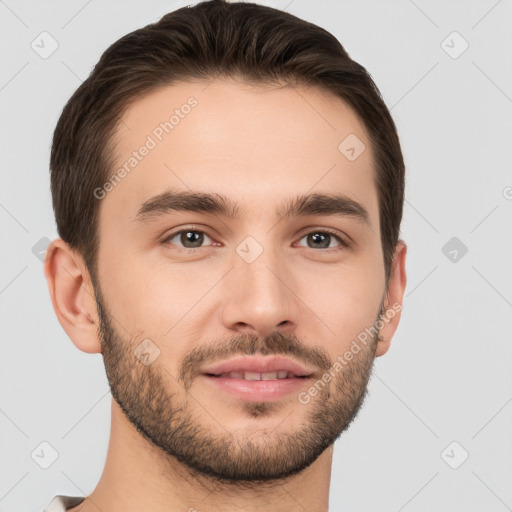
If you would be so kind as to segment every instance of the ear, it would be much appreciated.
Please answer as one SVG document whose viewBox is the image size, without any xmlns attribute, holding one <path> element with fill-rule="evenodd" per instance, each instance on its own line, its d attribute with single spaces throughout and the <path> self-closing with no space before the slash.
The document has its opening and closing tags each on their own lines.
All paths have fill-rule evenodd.
<svg viewBox="0 0 512 512">
<path fill-rule="evenodd" d="M 407 246 L 403 240 L 399 240 L 395 249 L 387 294 L 384 303 L 384 312 L 381 317 L 381 321 L 384 325 L 379 330 L 379 339 L 376 350 L 376 357 L 384 355 L 389 349 L 392 338 L 398 326 L 401 315 L 403 297 L 406 285 L 406 267 L 405 269 Z"/>
<path fill-rule="evenodd" d="M 54 309 L 61 326 L 77 348 L 88 353 L 101 353 L 101 345 L 98 334 L 98 317 L 95 296 L 90 276 L 82 257 L 59 237 L 50 243 L 45 256 L 44 271 Z"/>
</svg>

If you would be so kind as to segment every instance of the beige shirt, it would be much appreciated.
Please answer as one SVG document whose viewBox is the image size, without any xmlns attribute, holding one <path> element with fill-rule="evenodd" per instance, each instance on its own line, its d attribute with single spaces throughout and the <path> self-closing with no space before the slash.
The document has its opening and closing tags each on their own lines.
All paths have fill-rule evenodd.
<svg viewBox="0 0 512 512">
<path fill-rule="evenodd" d="M 84 501 L 85 497 L 75 497 L 60 495 L 56 495 L 53 499 L 49 505 L 45 508 L 43 512 L 64 512 L 68 510 L 68 509 L 77 505 Z"/>
</svg>

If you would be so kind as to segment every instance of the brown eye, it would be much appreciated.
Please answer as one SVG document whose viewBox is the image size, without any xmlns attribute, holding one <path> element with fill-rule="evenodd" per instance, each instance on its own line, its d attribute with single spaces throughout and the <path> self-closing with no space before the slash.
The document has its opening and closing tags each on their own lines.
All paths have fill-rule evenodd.
<svg viewBox="0 0 512 512">
<path fill-rule="evenodd" d="M 206 236 L 206 238 L 211 240 L 209 236 L 205 233 L 198 230 L 186 229 L 174 233 L 167 238 L 163 243 L 168 243 L 176 245 L 180 245 L 184 248 L 189 249 L 199 248 L 202 247 Z M 177 242 L 173 242 L 176 238 Z"/>
</svg>

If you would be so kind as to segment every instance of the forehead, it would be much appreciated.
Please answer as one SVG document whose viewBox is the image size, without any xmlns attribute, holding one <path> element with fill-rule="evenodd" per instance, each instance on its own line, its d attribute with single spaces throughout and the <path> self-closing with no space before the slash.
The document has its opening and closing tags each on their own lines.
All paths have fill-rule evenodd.
<svg viewBox="0 0 512 512">
<path fill-rule="evenodd" d="M 371 217 L 377 214 L 377 202 L 374 181 L 373 153 L 365 127 L 353 110 L 341 99 L 318 88 L 254 86 L 231 80 L 215 80 L 210 82 L 180 82 L 160 88 L 133 102 L 122 117 L 115 134 L 115 164 L 108 194 L 100 207 L 108 212 L 121 211 L 128 217 L 133 218 L 141 205 L 151 197 L 163 193 L 166 189 L 199 190 L 222 193 L 238 198 L 244 212 L 253 213 L 264 205 L 268 208 L 273 197 L 279 204 L 291 196 L 308 192 L 341 192 L 366 205 Z"/>
</svg>

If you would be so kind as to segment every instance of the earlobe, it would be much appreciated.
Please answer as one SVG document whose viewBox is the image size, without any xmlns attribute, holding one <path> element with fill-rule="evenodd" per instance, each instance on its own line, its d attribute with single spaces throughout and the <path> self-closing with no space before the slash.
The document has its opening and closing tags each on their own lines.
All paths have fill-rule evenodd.
<svg viewBox="0 0 512 512">
<path fill-rule="evenodd" d="M 406 272 L 406 260 L 407 246 L 403 240 L 399 240 L 395 249 L 392 265 L 389 284 L 385 301 L 385 309 L 378 322 L 379 334 L 376 351 L 376 357 L 383 355 L 389 350 L 392 338 L 398 326 L 401 315 L 403 298 L 407 281 Z"/>
<path fill-rule="evenodd" d="M 390 340 L 386 337 L 380 334 L 379 333 L 377 340 L 377 345 L 375 357 L 379 357 L 383 355 L 389 350 L 390 346 Z"/>
<path fill-rule="evenodd" d="M 85 265 L 82 258 L 61 239 L 57 238 L 51 242 L 47 250 L 44 266 L 44 270 L 54 310 L 61 325 L 74 344 L 81 350 L 88 353 L 101 353 L 101 346 L 98 333 L 97 311 L 93 288 Z"/>
</svg>

